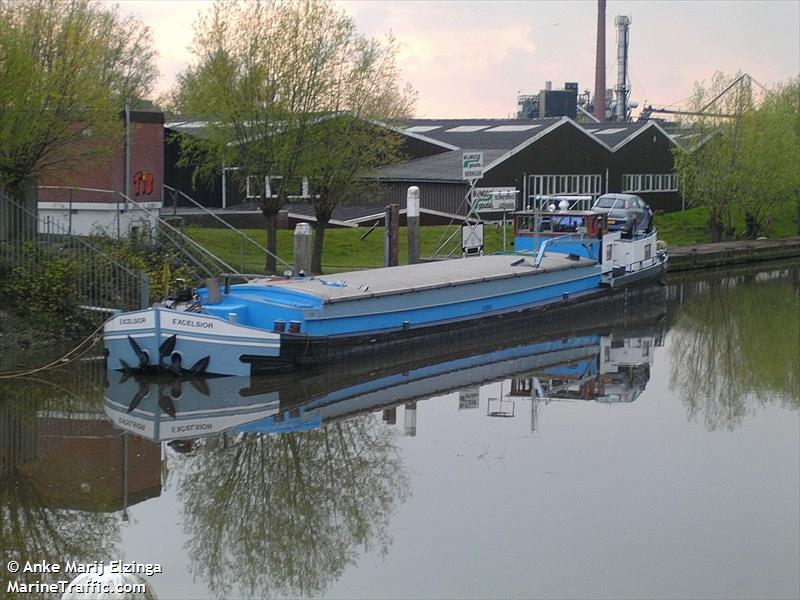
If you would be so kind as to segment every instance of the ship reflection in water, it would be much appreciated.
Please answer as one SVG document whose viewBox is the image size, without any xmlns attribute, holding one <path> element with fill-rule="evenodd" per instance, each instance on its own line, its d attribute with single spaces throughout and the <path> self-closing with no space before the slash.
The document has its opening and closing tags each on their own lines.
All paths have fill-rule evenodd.
<svg viewBox="0 0 800 600">
<path fill-rule="evenodd" d="M 455 346 L 443 353 L 446 358 L 373 363 L 286 377 L 159 378 L 113 374 L 105 393 L 105 411 L 110 420 L 121 429 L 156 442 L 166 441 L 185 450 L 191 448 L 191 440 L 223 433 L 277 434 L 316 429 L 329 423 L 367 413 L 381 412 L 384 423 L 396 424 L 398 407 L 404 406 L 403 434 L 416 435 L 416 402 L 458 391 L 460 409 L 480 408 L 480 398 L 485 396 L 487 417 L 512 417 L 521 414 L 516 402 L 530 400 L 531 430 L 536 431 L 539 407 L 555 401 L 576 400 L 627 404 L 639 398 L 649 380 L 654 348 L 663 344 L 663 304 L 652 303 L 640 306 L 631 320 L 630 310 L 617 312 L 626 314 L 625 330 L 585 327 L 574 328 L 577 335 L 539 340 L 533 343 L 515 344 L 515 340 L 491 339 L 491 351 L 475 353 L 473 345 Z M 493 388 L 499 381 L 502 387 L 499 397 Z"/>
</svg>

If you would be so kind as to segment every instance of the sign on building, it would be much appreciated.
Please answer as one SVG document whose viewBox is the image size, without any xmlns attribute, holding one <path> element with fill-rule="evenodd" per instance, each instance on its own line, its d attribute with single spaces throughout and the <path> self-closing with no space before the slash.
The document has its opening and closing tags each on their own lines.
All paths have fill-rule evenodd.
<svg viewBox="0 0 800 600">
<path fill-rule="evenodd" d="M 495 187 L 491 188 L 475 188 L 473 198 L 473 210 L 476 212 L 495 212 L 506 211 L 510 212 L 516 210 L 516 202 L 517 190 L 513 187 Z"/>
<path fill-rule="evenodd" d="M 484 165 L 482 152 L 466 152 L 462 154 L 462 179 L 468 180 L 473 179 L 480 179 L 483 174 L 483 169 Z"/>
</svg>

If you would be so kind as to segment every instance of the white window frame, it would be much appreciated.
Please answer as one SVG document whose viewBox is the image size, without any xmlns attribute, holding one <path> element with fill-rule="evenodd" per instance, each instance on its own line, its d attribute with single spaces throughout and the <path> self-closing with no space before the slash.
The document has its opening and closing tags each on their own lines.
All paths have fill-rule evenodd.
<svg viewBox="0 0 800 600">
<path fill-rule="evenodd" d="M 566 195 L 577 195 L 598 197 L 602 192 L 602 174 L 569 174 L 563 175 L 537 174 L 528 176 L 529 203 L 532 203 L 536 196 Z"/>
<path fill-rule="evenodd" d="M 679 183 L 676 173 L 660 173 L 658 174 L 623 174 L 622 179 L 622 193 L 628 193 L 669 192 L 677 192 Z"/>
</svg>

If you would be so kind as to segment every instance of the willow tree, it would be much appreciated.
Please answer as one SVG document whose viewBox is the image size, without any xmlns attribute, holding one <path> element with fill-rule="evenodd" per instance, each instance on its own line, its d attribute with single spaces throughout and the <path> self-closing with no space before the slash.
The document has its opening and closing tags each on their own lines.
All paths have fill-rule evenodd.
<svg viewBox="0 0 800 600">
<path fill-rule="evenodd" d="M 121 133 L 120 111 L 128 99 L 144 97 L 157 73 L 148 29 L 137 20 L 119 15 L 114 6 L 87 0 L 0 0 L 0 186 L 21 208 L 8 207 L 10 211 L 35 213 L 35 179 L 47 168 L 72 164 L 109 152 L 112 144 Z M 31 222 L 19 214 L 7 220 L 13 223 Z M 22 232 L 6 231 L 6 235 L 11 237 Z M 86 144 L 87 137 L 91 137 L 94 143 Z"/>
<path fill-rule="evenodd" d="M 682 185 L 682 192 L 689 206 L 705 206 L 709 211 L 709 232 L 711 241 L 720 241 L 724 235 L 731 237 L 753 237 L 769 231 L 769 222 L 775 212 L 795 203 L 798 213 L 798 228 L 800 232 L 800 173 L 796 167 L 800 158 L 800 85 L 796 79 L 764 91 L 758 103 L 754 96 L 749 75 L 731 76 L 717 73 L 709 86 L 697 84 L 692 106 L 706 114 L 693 125 L 701 135 L 703 142 L 691 150 L 678 150 L 675 163 Z M 736 220 L 743 215 L 746 225 L 744 231 L 736 232 Z"/>
<path fill-rule="evenodd" d="M 753 110 L 754 105 L 749 78 L 741 73 L 731 76 L 717 72 L 708 87 L 702 82 L 696 83 L 690 106 L 696 111 L 705 113 L 709 116 L 697 119 L 693 126 L 703 140 L 699 146 L 690 150 L 677 150 L 675 168 L 681 181 L 683 196 L 689 206 L 705 206 L 709 211 L 709 235 L 712 242 L 720 241 L 725 231 L 732 235 L 734 198 L 737 196 L 741 170 L 745 168 L 743 155 L 742 122 L 743 115 Z"/>
<path fill-rule="evenodd" d="M 181 136 L 183 162 L 194 167 L 196 177 L 215 177 L 224 167 L 234 167 L 240 186 L 259 197 L 260 208 L 266 220 L 267 247 L 270 252 L 266 266 L 268 273 L 276 270 L 277 217 L 296 181 L 307 131 L 317 119 L 334 63 L 332 58 L 351 33 L 352 23 L 325 1 L 308 0 L 303 2 L 218 2 L 196 22 L 192 51 L 196 61 L 179 76 L 174 99 L 174 110 L 208 120 L 203 138 Z M 278 176 L 283 185 L 274 185 Z"/>
<path fill-rule="evenodd" d="M 242 189 L 257 197 L 266 222 L 268 256 L 266 269 L 275 272 L 277 244 L 277 215 L 291 194 L 298 194 L 303 177 L 311 179 L 318 219 L 317 236 L 320 256 L 325 226 L 336 203 L 349 192 L 356 173 L 375 165 L 378 158 L 394 154 L 386 136 L 364 135 L 364 122 L 406 115 L 410 96 L 397 90 L 396 44 L 380 44 L 359 35 L 351 18 L 327 0 L 307 0 L 300 2 L 281 1 L 217 3 L 197 21 L 193 49 L 196 62 L 180 75 L 174 98 L 174 110 L 208 121 L 203 137 L 181 136 L 183 163 L 193 167 L 197 177 L 216 178 L 223 168 L 232 167 Z M 338 118 L 345 114 L 354 119 Z"/>
<path fill-rule="evenodd" d="M 191 570 L 195 576 L 205 578 L 213 596 L 292 597 L 321 595 L 363 553 L 372 549 L 384 556 L 392 540 L 387 532 L 393 512 L 409 495 L 409 478 L 396 443 L 396 431 L 386 427 L 373 413 L 327 424 L 318 430 L 285 433 L 278 435 L 248 433 L 229 435 L 223 444 L 208 444 L 184 459 L 178 493 L 183 506 L 183 525 L 189 537 L 185 547 L 192 559 Z"/>
<path fill-rule="evenodd" d="M 312 272 L 320 273 L 325 231 L 336 206 L 349 200 L 353 201 L 376 191 L 373 184 L 363 177 L 370 169 L 396 161 L 401 157 L 402 138 L 391 125 L 410 116 L 415 97 L 410 87 L 400 88 L 400 76 L 396 58 L 398 48 L 393 38 L 388 37 L 385 42 L 357 35 L 353 29 L 347 44 L 343 45 L 337 55 L 333 78 L 328 84 L 325 107 L 330 116 L 320 121 L 310 135 L 306 146 L 305 167 L 313 183 L 312 202 L 316 215 L 314 243 L 312 257 Z"/>
<path fill-rule="evenodd" d="M 727 281 L 715 277 L 708 281 L 709 293 L 691 297 L 679 307 L 676 322 L 672 328 L 670 388 L 680 393 L 688 410 L 689 419 L 703 418 L 708 429 L 736 429 L 746 415 L 754 413 L 760 406 L 773 403 L 792 408 L 800 407 L 800 355 L 797 351 L 797 341 L 800 336 L 800 290 L 786 278 L 748 285 L 746 281 L 733 285 L 729 276 Z"/>
<path fill-rule="evenodd" d="M 777 212 L 788 215 L 792 210 L 779 210 L 794 206 L 797 231 L 800 235 L 800 142 L 800 76 L 767 90 L 758 107 L 744 117 L 742 126 L 745 142 L 743 150 L 745 168 L 740 171 L 740 196 L 736 201 L 745 215 L 746 227 L 745 236 L 753 238 L 763 233 L 768 235 L 773 214 Z"/>
</svg>

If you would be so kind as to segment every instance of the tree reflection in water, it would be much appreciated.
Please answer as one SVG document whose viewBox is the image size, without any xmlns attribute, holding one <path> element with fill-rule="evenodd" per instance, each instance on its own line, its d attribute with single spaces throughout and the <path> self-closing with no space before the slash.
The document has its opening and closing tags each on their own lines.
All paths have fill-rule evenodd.
<svg viewBox="0 0 800 600">
<path fill-rule="evenodd" d="M 670 388 L 679 391 L 688 409 L 689 418 L 694 420 L 702 417 L 708 430 L 737 428 L 745 416 L 754 412 L 756 408 L 770 402 L 776 402 L 800 409 L 800 351 L 797 344 L 800 339 L 800 288 L 785 280 L 735 285 L 729 280 L 712 282 L 709 294 L 691 297 L 679 310 L 679 316 L 672 330 Z"/>
<path fill-rule="evenodd" d="M 408 478 L 395 442 L 395 431 L 381 424 L 375 415 L 363 415 L 349 420 L 336 422 L 315 431 L 286 433 L 281 435 L 240 434 L 236 439 L 216 437 L 217 444 L 206 444 L 190 457 L 179 489 L 184 506 L 184 524 L 193 574 L 207 579 L 211 593 L 219 597 L 230 595 L 231 589 L 257 596 L 321 594 L 358 556 L 359 548 L 386 553 L 391 541 L 386 532 L 390 516 L 408 495 Z"/>
</svg>

